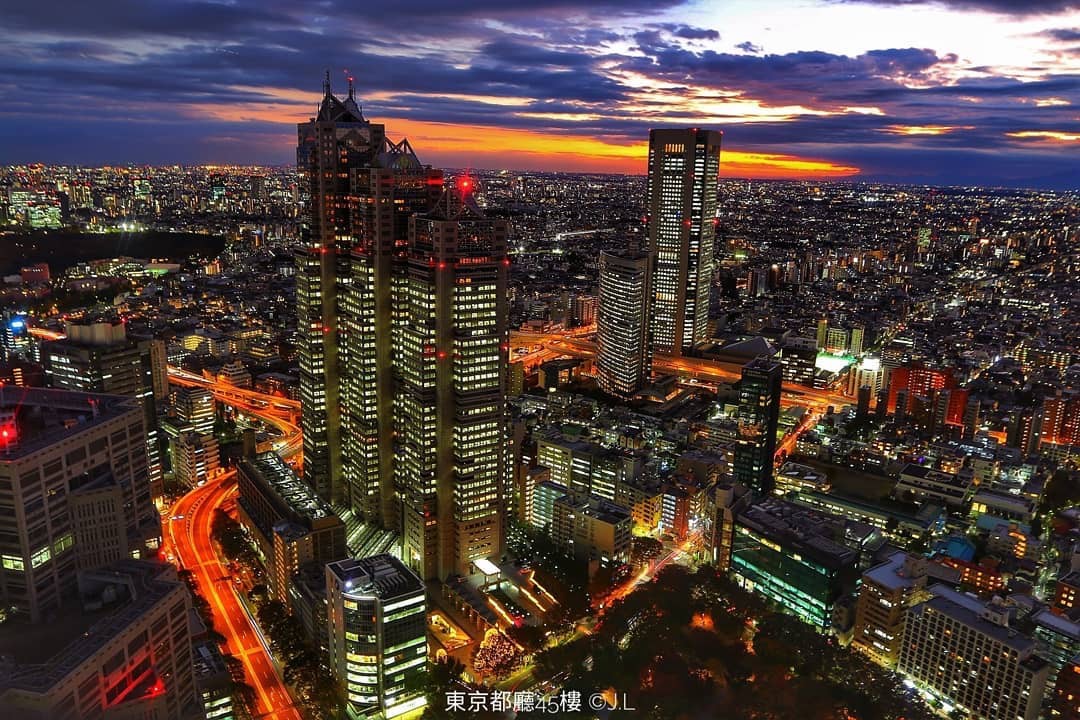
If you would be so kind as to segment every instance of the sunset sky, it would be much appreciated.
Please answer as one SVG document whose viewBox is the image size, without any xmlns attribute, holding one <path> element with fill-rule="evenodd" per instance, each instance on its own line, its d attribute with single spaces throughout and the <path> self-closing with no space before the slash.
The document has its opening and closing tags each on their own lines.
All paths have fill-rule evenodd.
<svg viewBox="0 0 1080 720">
<path fill-rule="evenodd" d="M 424 162 L 449 167 L 644 172 L 644 146 L 649 127 L 705 127 L 724 130 L 723 174 L 733 177 L 851 178 L 949 184 L 969 183 L 1080 189 L 1080 0 L 476 0 L 445 1 L 303 0 L 95 0 L 91 2 L 4 2 L 1 16 L 5 39 L 0 48 L 0 163 L 94 164 L 292 163 L 297 123 L 313 113 L 326 69 L 340 94 L 352 74 L 366 117 L 386 124 L 391 137 L 407 136 Z"/>
</svg>

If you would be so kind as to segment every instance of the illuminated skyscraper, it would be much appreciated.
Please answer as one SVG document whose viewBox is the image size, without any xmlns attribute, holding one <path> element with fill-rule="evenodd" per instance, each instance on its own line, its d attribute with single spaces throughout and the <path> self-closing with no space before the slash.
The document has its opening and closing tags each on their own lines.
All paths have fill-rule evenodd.
<svg viewBox="0 0 1080 720">
<path fill-rule="evenodd" d="M 712 277 L 719 164 L 722 134 L 714 131 L 687 129 L 683 130 L 651 130 L 650 135 L 647 200 L 649 252 L 651 257 L 651 346 L 654 350 L 681 355 L 706 339 L 708 311 Z"/>
<path fill-rule="evenodd" d="M 357 560 L 348 559 L 326 564 L 327 636 L 331 672 L 345 690 L 351 718 L 393 718 L 424 706 L 425 696 L 416 681 L 426 673 L 427 654 L 425 589 L 423 582 L 393 555 L 381 554 Z"/>
<path fill-rule="evenodd" d="M 317 116 L 298 126 L 297 162 L 310 193 L 310 244 L 297 253 L 297 296 L 300 379 L 305 480 L 330 502 L 353 510 L 365 521 L 393 529 L 399 524 L 393 497 L 393 371 L 391 363 L 394 267 L 406 241 L 408 215 L 426 209 L 441 188 L 441 173 L 421 165 L 405 139 L 396 144 L 386 139 L 383 125 L 366 121 L 350 87 L 344 102 L 331 93 L 328 79 Z"/>
<path fill-rule="evenodd" d="M 648 339 L 649 258 L 645 255 L 604 253 L 600 257 L 600 298 L 597 325 L 598 351 L 596 361 L 597 384 L 609 395 L 629 400 L 642 390 L 647 382 L 651 366 Z"/>
<path fill-rule="evenodd" d="M 506 433 L 505 380 L 509 342 L 506 292 L 508 268 L 506 222 L 486 218 L 472 196 L 471 178 L 459 178 L 456 188 L 447 188 L 431 212 L 410 219 L 407 269 L 399 291 L 400 330 L 397 354 L 400 377 L 394 418 L 399 446 L 394 473 L 403 503 L 403 557 L 424 579 L 444 579 L 451 573 L 468 574 L 471 561 L 499 554 L 502 546 L 502 481 L 505 471 Z"/>
<path fill-rule="evenodd" d="M 473 198 L 472 178 L 461 178 L 456 189 L 444 190 L 442 172 L 421 164 L 407 140 L 389 142 L 381 126 L 365 120 L 350 88 L 346 101 L 335 98 L 327 82 L 318 116 L 299 126 L 298 162 L 310 183 L 312 239 L 298 255 L 297 284 L 305 479 L 326 499 L 368 524 L 402 533 L 404 560 L 426 579 L 468 572 L 470 561 L 502 551 L 501 501 L 506 467 L 505 378 L 509 343 L 506 299 L 507 255 L 505 222 L 486 219 Z"/>
<path fill-rule="evenodd" d="M 298 252 L 297 284 L 298 346 L 305 478 L 324 497 L 336 503 L 347 503 L 347 491 L 342 477 L 341 454 L 341 421 L 338 287 L 348 285 L 348 253 L 362 231 L 360 207 L 361 200 L 354 191 L 355 177 L 372 166 L 385 141 L 384 126 L 365 121 L 351 89 L 345 102 L 332 95 L 328 76 L 317 116 L 298 126 L 297 164 L 310 189 L 310 243 Z"/>
<path fill-rule="evenodd" d="M 739 388 L 739 404 L 738 408 L 739 430 L 734 456 L 733 474 L 736 480 L 763 493 L 771 493 L 774 484 L 773 469 L 782 385 L 782 365 L 778 362 L 761 357 L 743 366 Z"/>
</svg>

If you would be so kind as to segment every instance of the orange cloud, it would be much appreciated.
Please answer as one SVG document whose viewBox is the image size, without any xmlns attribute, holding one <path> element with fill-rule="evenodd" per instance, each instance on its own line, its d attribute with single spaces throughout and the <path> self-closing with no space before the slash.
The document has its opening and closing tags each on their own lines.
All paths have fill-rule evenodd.
<svg viewBox="0 0 1080 720">
<path fill-rule="evenodd" d="M 930 136 L 947 134 L 957 130 L 967 130 L 974 129 L 974 126 L 921 125 L 890 125 L 883 130 L 892 134 L 916 136 Z"/>
<path fill-rule="evenodd" d="M 1008 137 L 1020 139 L 1028 139 L 1037 141 L 1059 143 L 1067 143 L 1080 142 L 1080 133 L 1076 133 L 1060 131 L 1018 131 L 1006 133 Z"/>
</svg>

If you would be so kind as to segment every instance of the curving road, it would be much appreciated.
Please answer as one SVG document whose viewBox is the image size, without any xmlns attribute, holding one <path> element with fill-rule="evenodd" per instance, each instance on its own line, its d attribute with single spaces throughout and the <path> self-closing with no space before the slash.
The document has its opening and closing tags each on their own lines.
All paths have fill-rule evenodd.
<svg viewBox="0 0 1080 720">
<path fill-rule="evenodd" d="M 247 681 L 255 691 L 256 703 L 253 716 L 278 720 L 302 720 L 278 674 L 269 652 L 236 594 L 229 570 L 218 558 L 211 539 L 211 525 L 215 510 L 221 507 L 235 490 L 235 485 L 229 481 L 236 475 L 233 470 L 182 497 L 172 508 L 172 519 L 166 519 L 165 550 L 174 556 L 179 567 L 192 571 L 198 590 L 210 605 L 216 630 L 226 637 L 226 650 L 243 664 Z"/>
</svg>

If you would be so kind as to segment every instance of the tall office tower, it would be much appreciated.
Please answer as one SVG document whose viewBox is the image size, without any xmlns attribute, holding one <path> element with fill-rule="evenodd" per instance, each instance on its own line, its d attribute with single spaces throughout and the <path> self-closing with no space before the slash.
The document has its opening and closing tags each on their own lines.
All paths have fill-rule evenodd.
<svg viewBox="0 0 1080 720">
<path fill-rule="evenodd" d="M 651 370 L 648 335 L 649 258 L 641 254 L 602 252 L 600 258 L 600 293 L 597 332 L 598 351 L 596 361 L 597 382 L 602 390 L 608 394 L 626 400 L 631 399 L 644 388 Z"/>
<path fill-rule="evenodd" d="M 204 387 L 178 387 L 175 392 L 173 402 L 179 424 L 183 426 L 189 426 L 197 433 L 211 433 L 214 427 L 215 419 L 215 404 L 213 396 L 210 390 Z"/>
<path fill-rule="evenodd" d="M 89 569 L 129 554 L 154 555 L 160 543 L 160 522 L 150 494 L 143 411 L 135 399 L 60 390 L 0 387 L 0 487 L 8 488 L 0 500 L 0 604 L 37 622 L 61 606 L 74 589 L 76 569 Z"/>
<path fill-rule="evenodd" d="M 155 499 L 163 494 L 163 484 L 157 412 L 154 391 L 154 369 L 150 341 L 128 340 L 123 322 L 106 322 L 83 324 L 68 323 L 66 327 L 66 339 L 42 343 L 41 356 L 49 384 L 56 388 L 88 392 L 122 395 L 139 398 L 143 408 L 149 491 Z"/>
<path fill-rule="evenodd" d="M 406 241 L 409 215 L 428 208 L 441 190 L 441 173 L 419 163 L 407 141 L 389 142 L 382 125 L 365 120 L 351 85 L 344 102 L 332 94 L 328 78 L 317 116 L 298 126 L 297 164 L 310 195 L 310 244 L 297 252 L 297 302 L 305 480 L 327 500 L 357 512 L 363 520 L 394 529 L 400 522 L 393 495 L 393 358 L 394 276 Z"/>
<path fill-rule="evenodd" d="M 354 98 L 351 86 L 348 98 L 343 102 L 332 94 L 327 73 L 323 97 L 316 116 L 298 125 L 297 165 L 309 186 L 310 200 L 309 211 L 310 243 L 297 252 L 297 278 L 298 348 L 305 478 L 323 497 L 340 504 L 348 500 L 342 477 L 340 428 L 339 315 L 338 286 L 348 282 L 348 253 L 360 232 L 360 198 L 352 192 L 356 174 L 372 166 L 386 139 L 383 125 L 367 122 Z"/>
<path fill-rule="evenodd" d="M 357 173 L 355 187 L 365 202 L 362 208 L 362 230 L 350 255 L 350 283 L 340 291 L 341 331 L 344 335 L 342 365 L 342 443 L 344 480 L 351 509 L 367 522 L 392 530 L 400 530 L 401 512 L 394 486 L 394 432 L 395 356 L 403 313 L 401 292 L 404 282 L 410 216 L 430 209 L 443 189 L 442 172 L 421 164 L 406 139 L 396 144 L 388 141 L 376 160 L 375 167 Z"/>
<path fill-rule="evenodd" d="M 932 598 L 911 608 L 907 614 L 899 656 L 898 671 L 907 676 L 922 690 L 946 702 L 968 717 L 990 720 L 1036 720 L 1039 716 L 1051 665 L 1038 653 L 1038 644 L 1034 639 L 1010 627 L 1010 609 L 1003 604 L 984 604 L 973 596 L 958 592 L 942 585 L 930 587 Z"/>
<path fill-rule="evenodd" d="M 332 674 L 345 689 L 351 717 L 383 717 L 389 719 L 425 706 L 425 697 L 416 680 L 425 674 L 427 658 L 425 584 L 394 556 L 383 554 L 360 559 L 348 559 L 326 564 L 327 640 Z"/>
<path fill-rule="evenodd" d="M 828 326 L 828 318 L 819 318 L 817 325 L 816 334 L 817 347 L 819 351 L 824 351 L 826 347 L 829 329 Z"/>
<path fill-rule="evenodd" d="M 31 625 L 9 622 L 0 624 L 0 643 L 9 661 L 0 666 L 0 707 L 5 718 L 25 720 L 108 720 L 123 718 L 153 718 L 157 720 L 177 720 L 203 716 L 195 686 L 189 621 L 190 595 L 186 585 L 178 579 L 173 565 L 124 558 L 97 570 L 72 573 L 72 607 L 49 622 Z"/>
<path fill-rule="evenodd" d="M 398 451 L 394 473 L 403 504 L 403 559 L 425 579 L 444 579 L 452 573 L 469 574 L 472 561 L 502 552 L 502 501 L 506 471 L 506 423 L 505 386 L 509 343 L 507 299 L 507 227 L 505 221 L 486 218 L 474 201 L 472 179 L 465 176 L 445 191 L 431 212 L 411 217 L 406 271 L 398 290 L 400 315 L 396 359 L 400 374 L 395 413 Z"/>
<path fill-rule="evenodd" d="M 689 129 L 685 130 L 651 130 L 650 135 L 647 199 L 649 252 L 651 257 L 651 284 L 650 333 L 652 350 L 681 355 L 706 339 L 713 260 L 720 151 L 722 134 L 714 131 Z"/>
<path fill-rule="evenodd" d="M 740 380 L 738 413 L 739 429 L 734 455 L 733 473 L 735 480 L 766 494 L 771 493 L 773 488 L 773 470 L 782 386 L 782 364 L 761 356 L 743 367 Z"/>
</svg>

